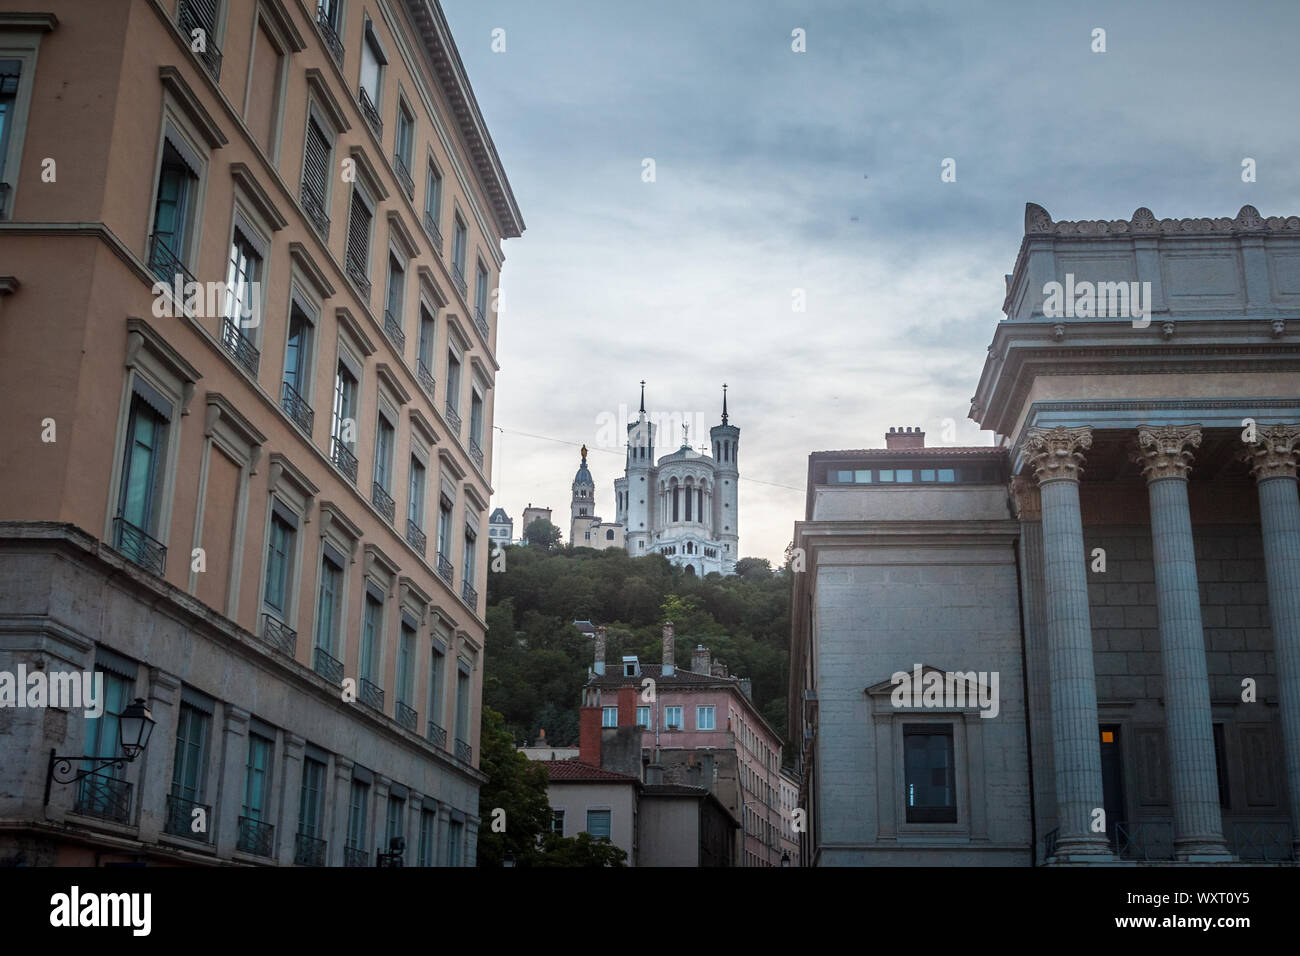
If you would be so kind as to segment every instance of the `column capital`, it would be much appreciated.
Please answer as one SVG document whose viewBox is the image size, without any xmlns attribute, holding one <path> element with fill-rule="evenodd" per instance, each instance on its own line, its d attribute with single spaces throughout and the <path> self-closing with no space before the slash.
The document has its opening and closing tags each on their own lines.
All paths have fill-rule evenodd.
<svg viewBox="0 0 1300 956">
<path fill-rule="evenodd" d="M 1193 425 L 1139 426 L 1137 437 L 1138 452 L 1133 457 L 1133 461 L 1140 465 L 1148 482 L 1168 478 L 1180 478 L 1185 480 L 1191 469 L 1192 449 L 1200 446 L 1203 435 L 1200 424 Z"/>
<path fill-rule="evenodd" d="M 1300 424 L 1257 425 L 1257 442 L 1243 450 L 1242 458 L 1249 462 L 1253 475 L 1257 481 L 1275 477 L 1297 477 L 1297 467 L 1300 462 Z"/>
<path fill-rule="evenodd" d="M 1040 485 L 1050 480 L 1065 479 L 1077 482 L 1082 472 L 1083 452 L 1092 447 L 1092 426 L 1079 426 L 1075 427 L 1057 426 L 1053 428 L 1032 427 L 1027 430 L 1024 445 L 1026 455 Z"/>
<path fill-rule="evenodd" d="M 1011 478 L 1009 485 L 1009 492 L 1016 518 L 1022 522 L 1031 521 L 1041 521 L 1042 516 L 1040 490 L 1035 480 L 1026 475 L 1016 475 Z"/>
</svg>

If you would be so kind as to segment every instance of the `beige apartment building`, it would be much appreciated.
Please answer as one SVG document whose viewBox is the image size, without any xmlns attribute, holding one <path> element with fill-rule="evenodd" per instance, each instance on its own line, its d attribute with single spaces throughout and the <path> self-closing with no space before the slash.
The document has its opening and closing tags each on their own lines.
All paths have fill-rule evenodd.
<svg viewBox="0 0 1300 956">
<path fill-rule="evenodd" d="M 0 672 L 103 675 L 103 715 L 61 699 L 0 708 L 0 862 L 32 865 L 128 862 L 370 866 L 401 837 L 406 865 L 474 865 L 476 854 L 490 452 L 501 240 L 521 235 L 523 222 L 438 2 L 429 0 L 0 0 L 0 353 L 5 357 L 0 494 Z M 117 713 L 140 698 L 156 723 L 141 755 L 125 762 Z"/>
</svg>

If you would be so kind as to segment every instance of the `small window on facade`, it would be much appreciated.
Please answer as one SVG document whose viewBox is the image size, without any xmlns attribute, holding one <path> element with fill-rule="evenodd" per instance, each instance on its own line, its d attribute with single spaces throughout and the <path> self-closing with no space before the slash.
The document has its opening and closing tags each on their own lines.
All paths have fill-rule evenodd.
<svg viewBox="0 0 1300 956">
<path fill-rule="evenodd" d="M 617 706 L 608 706 L 602 708 L 602 727 L 617 727 Z"/>
<path fill-rule="evenodd" d="M 952 724 L 927 723 L 923 724 L 907 724 L 903 726 L 904 745 L 905 801 L 907 822 L 956 822 L 955 777 Z"/>
</svg>

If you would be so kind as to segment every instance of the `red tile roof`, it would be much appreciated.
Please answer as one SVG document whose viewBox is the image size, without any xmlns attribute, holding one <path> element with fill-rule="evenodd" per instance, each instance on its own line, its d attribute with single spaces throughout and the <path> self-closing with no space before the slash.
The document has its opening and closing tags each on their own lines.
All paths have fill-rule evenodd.
<svg viewBox="0 0 1300 956">
<path fill-rule="evenodd" d="M 610 771 L 572 759 L 550 760 L 536 762 L 545 768 L 550 780 L 558 782 L 612 782 L 639 783 L 638 778 L 632 776 Z"/>
</svg>

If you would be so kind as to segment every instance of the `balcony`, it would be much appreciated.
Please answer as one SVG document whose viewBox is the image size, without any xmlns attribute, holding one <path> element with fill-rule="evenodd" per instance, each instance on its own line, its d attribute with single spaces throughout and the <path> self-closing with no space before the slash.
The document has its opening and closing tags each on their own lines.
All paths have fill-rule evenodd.
<svg viewBox="0 0 1300 956">
<path fill-rule="evenodd" d="M 314 648 L 313 667 L 315 671 L 333 684 L 341 684 L 344 676 L 344 668 L 342 663 L 336 659 L 321 647 Z"/>
<path fill-rule="evenodd" d="M 437 556 L 437 572 L 444 580 L 448 585 L 452 584 L 454 576 L 454 568 L 452 562 L 443 553 L 439 552 Z"/>
<path fill-rule="evenodd" d="M 272 857 L 274 849 L 274 826 L 250 817 L 240 816 L 238 820 L 238 835 L 236 848 L 243 852 L 265 857 Z"/>
<path fill-rule="evenodd" d="M 434 214 L 432 210 L 425 209 L 423 220 L 425 230 L 432 244 L 437 252 L 441 254 L 443 250 L 443 239 Z"/>
<path fill-rule="evenodd" d="M 281 404 L 283 409 L 295 422 L 305 432 L 310 436 L 314 422 L 314 411 L 304 398 L 287 382 L 283 382 Z"/>
<path fill-rule="evenodd" d="M 290 628 L 281 621 L 269 613 L 264 613 L 262 635 L 264 639 L 279 651 L 292 658 L 296 656 L 296 631 Z"/>
<path fill-rule="evenodd" d="M 406 530 L 406 540 L 422 557 L 426 554 L 427 541 L 427 537 L 416 522 L 408 518 Z"/>
<path fill-rule="evenodd" d="M 394 500 L 379 482 L 372 482 L 372 502 L 391 524 L 394 520 L 395 512 L 395 504 Z"/>
<path fill-rule="evenodd" d="M 472 436 L 468 441 L 467 449 L 470 457 L 481 471 L 484 463 L 484 454 L 477 441 Z"/>
<path fill-rule="evenodd" d="M 185 285 L 195 282 L 195 278 L 184 265 L 179 257 L 171 248 L 167 240 L 156 233 L 150 236 L 148 267 L 158 279 L 170 287 L 177 285 L 181 286 L 180 292 L 183 302 Z M 181 304 L 177 303 L 178 309 Z"/>
<path fill-rule="evenodd" d="M 213 819 L 212 807 L 174 795 L 168 795 L 166 799 L 166 816 L 163 829 L 166 833 L 206 843 L 211 843 L 210 826 Z M 203 825 L 199 830 L 194 828 L 201 820 Z M 195 810 L 203 811 L 199 817 L 195 816 Z"/>
<path fill-rule="evenodd" d="M 472 746 L 465 741 L 458 738 L 455 741 L 455 753 L 457 758 L 467 763 L 472 763 Z"/>
<path fill-rule="evenodd" d="M 490 329 L 482 306 L 476 306 L 474 312 L 474 322 L 480 333 L 485 344 L 489 342 Z"/>
<path fill-rule="evenodd" d="M 355 455 L 348 449 L 343 441 L 336 436 L 332 439 L 331 448 L 331 461 L 355 484 L 357 480 L 358 461 Z"/>
<path fill-rule="evenodd" d="M 348 846 L 344 850 L 344 867 L 367 867 L 369 864 L 369 855 L 366 849 Z"/>
<path fill-rule="evenodd" d="M 455 406 L 449 400 L 445 403 L 444 410 L 444 417 L 447 422 L 449 427 L 454 434 L 459 437 L 462 421 Z"/>
<path fill-rule="evenodd" d="M 251 376 L 257 378 L 260 362 L 260 352 L 248 337 L 244 335 L 242 331 L 231 317 L 223 318 L 221 340 L 224 347 Z"/>
<path fill-rule="evenodd" d="M 395 719 L 400 725 L 413 732 L 416 730 L 417 722 L 417 714 L 415 710 L 401 701 L 397 701 L 395 705 Z"/>
<path fill-rule="evenodd" d="M 324 6 L 318 6 L 316 20 L 317 27 L 326 46 L 339 68 L 342 69 L 344 60 L 344 46 L 334 25 L 330 20 L 330 15 Z"/>
<path fill-rule="evenodd" d="M 429 742 L 440 748 L 445 748 L 447 737 L 446 730 L 430 719 L 427 726 L 427 732 L 426 736 Z"/>
<path fill-rule="evenodd" d="M 367 276 L 365 263 L 349 250 L 346 259 L 346 272 L 361 293 L 363 299 L 369 300 L 371 284 Z"/>
<path fill-rule="evenodd" d="M 74 806 L 75 813 L 123 824 L 129 824 L 133 785 L 123 779 L 105 776 L 99 773 L 93 773 L 81 780 Z"/>
<path fill-rule="evenodd" d="M 400 155 L 394 154 L 393 160 L 395 172 L 402 187 L 409 199 L 414 200 L 414 182 L 410 172 L 406 163 Z"/>
<path fill-rule="evenodd" d="M 430 369 L 423 359 L 417 359 L 416 368 L 416 377 L 421 387 L 429 398 L 433 400 L 435 393 L 435 380 Z"/>
<path fill-rule="evenodd" d="M 366 678 L 358 678 L 358 684 L 359 698 L 362 703 L 378 711 L 383 713 L 385 692 L 378 685 Z"/>
<path fill-rule="evenodd" d="M 477 609 L 477 592 L 467 579 L 462 582 L 462 599 L 472 608 Z"/>
<path fill-rule="evenodd" d="M 1122 860 L 1167 861 L 1174 859 L 1173 835 L 1173 824 L 1171 820 L 1141 821 L 1140 822 L 1118 821 L 1115 826 L 1114 843 L 1116 853 Z"/>
<path fill-rule="evenodd" d="M 460 294 L 462 299 L 466 299 L 467 295 L 467 283 L 463 271 L 463 266 L 459 263 L 453 262 L 452 267 L 452 276 L 454 283 Z"/>
<path fill-rule="evenodd" d="M 295 835 L 294 863 L 297 865 L 322 867 L 326 865 L 327 841 L 301 833 Z"/>
<path fill-rule="evenodd" d="M 406 337 L 400 320 L 390 309 L 386 309 L 384 315 L 384 324 L 385 332 L 396 348 L 399 354 L 404 353 L 404 349 Z"/>
<path fill-rule="evenodd" d="M 358 91 L 358 102 L 362 113 L 376 138 L 382 141 L 382 131 L 383 123 L 377 108 L 363 85 Z"/>
<path fill-rule="evenodd" d="M 319 196 L 305 179 L 301 185 L 300 201 L 304 211 L 322 239 L 328 239 L 330 220 L 326 212 L 323 198 Z"/>
<path fill-rule="evenodd" d="M 186 0 L 178 0 L 178 24 L 186 37 L 186 43 L 192 50 L 195 40 L 194 31 L 201 31 L 204 50 L 195 54 L 203 64 L 215 82 L 220 78 L 222 55 L 214 40 L 211 27 L 202 17 L 196 5 Z"/>
<path fill-rule="evenodd" d="M 114 519 L 113 530 L 114 535 L 113 548 L 141 567 L 160 576 L 164 575 L 167 548 L 160 542 L 152 538 L 143 530 L 128 522 L 120 515 Z"/>
</svg>

